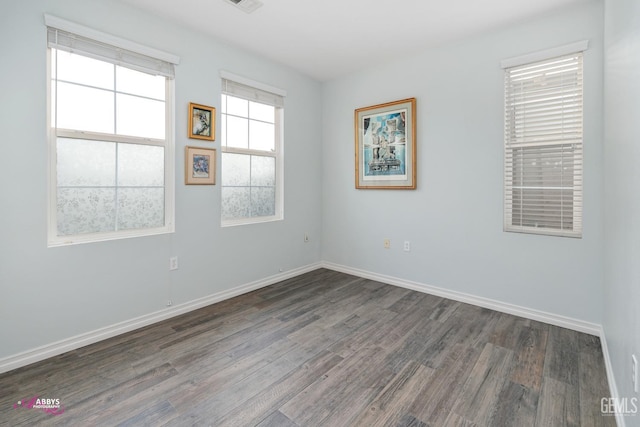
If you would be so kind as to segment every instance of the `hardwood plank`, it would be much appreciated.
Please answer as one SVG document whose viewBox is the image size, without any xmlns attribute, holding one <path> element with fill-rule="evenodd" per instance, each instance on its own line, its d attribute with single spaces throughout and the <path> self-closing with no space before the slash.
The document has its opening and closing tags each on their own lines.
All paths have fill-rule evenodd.
<svg viewBox="0 0 640 427">
<path fill-rule="evenodd" d="M 306 388 L 344 359 L 330 352 L 326 351 L 312 359 L 301 368 L 292 372 L 273 384 L 267 389 L 248 400 L 242 405 L 229 412 L 223 417 L 217 420 L 216 426 L 242 426 L 255 425 L 262 421 L 275 407 L 279 407 Z"/>
<path fill-rule="evenodd" d="M 284 357 L 280 357 L 269 364 L 261 368 L 239 381 L 227 384 L 216 381 L 208 381 L 209 386 L 207 394 L 198 396 L 194 395 L 192 399 L 183 399 L 177 400 L 175 396 L 168 400 L 181 414 L 175 421 L 179 423 L 189 421 L 195 416 L 206 421 L 210 425 L 216 425 L 227 413 L 240 406 L 263 390 L 269 389 L 277 382 L 296 368 L 293 364 Z"/>
<path fill-rule="evenodd" d="M 99 425 L 101 420 L 110 419 L 113 424 L 115 418 L 125 419 L 131 414 L 125 410 L 129 407 L 123 403 L 132 400 L 137 401 L 136 395 L 175 377 L 178 372 L 168 364 L 135 377 L 95 394 L 90 394 L 75 397 L 79 400 L 68 401 L 65 397 L 61 398 L 66 407 L 65 413 L 61 415 L 66 423 L 85 425 Z M 157 396 L 152 396 L 152 406 L 162 399 Z M 135 404 L 135 409 L 144 410 L 143 405 Z"/>
<path fill-rule="evenodd" d="M 417 418 L 435 426 L 444 424 L 457 401 L 463 387 L 470 377 L 472 371 L 481 353 L 482 348 L 465 346 L 459 343 L 453 345 L 444 362 L 438 367 L 421 392 L 417 394 L 410 408 L 410 413 Z"/>
<path fill-rule="evenodd" d="M 490 425 L 501 426 L 511 425 L 516 426 L 533 426 L 535 423 L 539 395 L 536 391 L 514 382 L 508 382 L 498 397 L 495 411 L 491 417 Z"/>
<path fill-rule="evenodd" d="M 550 377 L 545 376 L 543 382 L 540 396 L 540 400 L 537 408 L 536 423 L 535 425 L 540 427 L 555 426 L 580 426 L 579 392 L 575 386 L 562 382 Z"/>
<path fill-rule="evenodd" d="M 579 394 L 580 422 L 582 426 L 589 427 L 603 427 L 607 426 L 616 427 L 615 417 L 611 416 L 603 416 L 601 409 L 601 399 L 610 397 L 610 393 L 606 376 L 601 368 L 604 364 L 603 355 L 595 350 L 599 348 L 599 341 L 595 336 L 593 341 L 594 347 L 590 348 L 581 347 L 584 349 L 579 354 Z"/>
<path fill-rule="evenodd" d="M 476 427 L 479 425 L 457 414 L 452 412 L 448 416 L 443 425 L 443 427 Z M 513 424 L 514 426 L 517 424 Z"/>
<path fill-rule="evenodd" d="M 414 396 L 420 392 L 429 378 L 433 374 L 433 370 L 415 362 L 410 362 L 397 374 L 391 380 L 369 406 L 351 425 L 358 426 L 367 427 L 395 425 L 406 423 L 407 412 Z"/>
<path fill-rule="evenodd" d="M 384 349 L 378 347 L 370 350 L 354 353 L 304 390 L 304 392 L 294 397 L 280 408 L 281 412 L 300 425 L 333 425 L 337 424 L 348 425 L 371 401 L 392 375 L 390 371 L 381 370 L 383 360 L 387 354 Z"/>
<path fill-rule="evenodd" d="M 429 427 L 427 424 L 417 419 L 411 415 L 410 414 L 406 414 L 401 418 L 396 427 Z"/>
<path fill-rule="evenodd" d="M 509 349 L 514 350 L 519 343 L 521 331 L 526 328 L 529 322 L 527 319 L 520 318 L 509 314 L 501 313 L 492 334 L 489 339 L 492 344 Z"/>
<path fill-rule="evenodd" d="M 272 413 L 260 423 L 255 426 L 257 427 L 300 427 L 279 411 L 276 411 Z"/>
<path fill-rule="evenodd" d="M 192 405 L 208 398 L 212 385 L 220 387 L 226 384 L 232 384 L 243 380 L 257 371 L 266 367 L 275 359 L 280 359 L 296 348 L 296 344 L 288 340 L 281 340 L 274 343 L 270 346 L 252 355 L 237 359 L 227 357 L 220 359 L 222 363 L 213 363 L 209 369 L 201 370 L 188 374 L 189 377 L 195 378 L 192 387 L 187 391 L 178 394 L 174 393 L 169 397 L 170 402 L 177 408 L 182 408 Z"/>
<path fill-rule="evenodd" d="M 360 328 L 356 329 L 353 333 L 346 336 L 329 347 L 329 350 L 346 358 L 360 350 L 364 346 L 368 344 L 370 337 L 375 336 L 380 332 L 380 325 L 387 323 L 397 316 L 395 313 L 385 311 L 380 313 L 379 320 L 368 322 Z"/>
<path fill-rule="evenodd" d="M 578 381 L 578 350 L 579 352 L 578 338 L 579 334 L 573 331 L 555 326 L 549 326 L 549 333 L 547 343 L 547 350 L 545 356 L 544 377 L 550 377 L 567 384 L 575 385 Z"/>
<path fill-rule="evenodd" d="M 468 380 L 462 389 L 452 411 L 468 420 L 480 425 L 489 425 L 501 392 L 510 375 L 513 362 L 513 352 L 504 348 L 495 346 L 491 343 L 487 343 L 473 369 Z"/>
<path fill-rule="evenodd" d="M 119 426 L 126 427 L 130 426 L 134 427 L 142 425 L 156 425 L 162 422 L 166 422 L 174 417 L 176 413 L 172 406 L 166 401 L 162 401 L 148 408 L 141 410 L 125 420 L 117 423 Z M 112 417 L 104 421 L 111 423 L 115 421 Z"/>
<path fill-rule="evenodd" d="M 434 308 L 433 312 L 430 316 L 430 319 L 435 320 L 440 322 L 444 322 L 457 310 L 461 303 L 446 299 L 442 299 Z"/>
<path fill-rule="evenodd" d="M 547 342 L 547 328 L 533 327 L 528 327 L 521 330 L 515 350 L 516 352 L 516 362 L 511 376 L 511 380 L 535 391 L 539 392 L 541 387 L 546 350 Z"/>
</svg>

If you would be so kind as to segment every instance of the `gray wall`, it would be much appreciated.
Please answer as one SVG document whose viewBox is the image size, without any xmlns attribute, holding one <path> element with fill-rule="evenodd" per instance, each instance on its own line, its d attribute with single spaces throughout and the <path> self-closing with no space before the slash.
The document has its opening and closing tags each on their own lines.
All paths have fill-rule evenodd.
<svg viewBox="0 0 640 427">
<path fill-rule="evenodd" d="M 372 46 L 362 46 L 372 51 L 368 70 L 326 83 L 323 88 L 324 200 L 323 259 L 338 264 L 505 302 L 599 324 L 601 320 L 603 235 L 602 132 L 602 81 L 603 11 L 601 2 L 590 2 L 580 8 L 567 10 L 513 27 L 391 61 Z M 585 54 L 584 231 L 582 239 L 503 233 L 503 75 L 500 60 L 573 42 L 588 38 L 590 46 Z M 408 97 L 417 97 L 418 190 L 356 190 L 354 186 L 353 109 Z M 411 252 L 402 252 L 403 240 L 411 241 Z M 383 249 L 383 238 L 391 238 L 391 249 Z"/>
<path fill-rule="evenodd" d="M 321 229 L 321 84 L 296 72 L 112 1 L 104 0 L 32 0 L 27 2 L 3 2 L 0 18 L 0 49 L 2 53 L 0 111 L 3 151 L 0 157 L 0 216 L 4 224 L 0 236 L 0 358 L 164 309 L 167 299 L 179 304 L 290 270 L 320 261 Z M 176 230 L 174 234 L 54 248 L 48 249 L 46 239 L 47 190 L 46 109 L 46 33 L 43 18 L 44 12 L 178 55 L 182 61 L 177 68 L 176 93 Z M 285 220 L 279 222 L 221 229 L 220 224 L 220 186 L 184 186 L 184 145 L 221 146 L 187 139 L 187 108 L 190 101 L 219 107 L 220 68 L 288 91 L 285 118 Z M 180 269 L 174 272 L 168 272 L 168 260 L 171 255 L 179 256 Z M 311 243 L 302 242 L 305 231 L 311 236 Z"/>
<path fill-rule="evenodd" d="M 636 0 L 606 0 L 605 5 L 605 108 L 604 123 L 605 243 L 606 247 L 604 287 L 605 291 L 603 323 L 612 364 L 620 397 L 639 397 L 632 391 L 631 376 L 631 354 L 635 353 L 640 359 L 640 271 L 638 267 L 640 258 L 640 168 L 638 164 L 640 156 L 640 3 Z M 640 417 L 626 417 L 627 425 L 640 425 Z"/>
</svg>

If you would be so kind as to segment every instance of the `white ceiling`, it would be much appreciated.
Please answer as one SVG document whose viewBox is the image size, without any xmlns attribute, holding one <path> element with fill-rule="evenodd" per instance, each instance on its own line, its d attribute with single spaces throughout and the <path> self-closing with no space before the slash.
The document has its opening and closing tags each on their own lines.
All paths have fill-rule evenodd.
<svg viewBox="0 0 640 427">
<path fill-rule="evenodd" d="M 296 69 L 320 81 L 325 81 L 341 75 L 409 54 L 416 49 L 424 49 L 537 17 L 571 5 L 585 4 L 594 0 L 262 0 L 265 4 L 250 15 L 223 0 L 120 0 L 138 8 L 188 26 Z"/>
</svg>

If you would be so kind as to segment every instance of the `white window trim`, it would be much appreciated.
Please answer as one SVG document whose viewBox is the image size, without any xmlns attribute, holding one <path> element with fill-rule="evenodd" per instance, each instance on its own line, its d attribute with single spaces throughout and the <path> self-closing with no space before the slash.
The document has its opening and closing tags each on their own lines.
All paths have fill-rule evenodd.
<svg viewBox="0 0 640 427">
<path fill-rule="evenodd" d="M 175 232 L 175 79 L 167 79 L 165 89 L 165 144 L 165 162 L 164 167 L 165 175 L 164 179 L 165 199 L 165 223 L 163 227 L 81 234 L 70 236 L 58 236 L 57 231 L 57 164 L 56 141 L 58 135 L 52 125 L 51 98 L 51 49 L 48 47 L 46 62 L 47 91 L 46 104 L 47 126 L 48 174 L 48 200 L 47 219 L 48 223 L 47 240 L 47 247 L 54 247 L 148 236 L 171 233 Z M 76 34 L 95 39 L 97 41 L 108 43 L 120 48 L 127 49 L 150 56 L 154 53 L 169 55 L 167 60 L 176 65 L 179 61 L 178 57 L 150 48 L 73 23 L 45 14 L 45 22 L 53 27 L 70 32 L 77 31 Z M 141 143 L 152 145 L 159 145 L 152 140 L 147 138 L 139 138 Z M 94 138 L 99 134 L 93 133 L 71 132 L 73 134 L 82 133 L 84 138 Z M 118 135 L 109 135 L 105 140 L 116 141 L 120 139 Z M 128 142 L 136 138 L 127 138 Z M 69 132 L 62 130 L 62 134 Z"/>
<path fill-rule="evenodd" d="M 583 131 L 581 145 L 581 152 L 582 164 L 580 186 L 580 203 L 578 207 L 574 203 L 573 216 L 573 224 L 579 225 L 572 230 L 556 230 L 548 228 L 540 228 L 520 226 L 513 226 L 510 222 L 512 207 L 506 204 L 508 166 L 506 162 L 506 157 L 508 148 L 505 134 L 504 149 L 505 160 L 503 162 L 504 183 L 503 192 L 504 215 L 503 226 L 504 231 L 510 232 L 576 238 L 581 238 L 583 231 L 583 211 L 582 206 L 584 195 L 584 133 Z M 501 61 L 501 68 L 505 69 L 542 61 L 549 60 L 554 58 L 572 54 L 582 53 L 588 49 L 588 39 L 561 46 L 506 59 Z M 584 115 L 584 106 L 581 113 Z"/>
<path fill-rule="evenodd" d="M 265 223 L 284 220 L 284 107 L 276 107 L 275 110 L 275 129 L 276 133 L 275 138 L 275 152 L 271 153 L 263 151 L 221 146 L 221 153 L 227 153 L 264 156 L 271 156 L 276 158 L 276 177 L 275 200 L 275 215 L 269 216 L 263 216 L 234 219 L 221 219 L 221 227 L 230 227 L 244 225 Z M 219 75 L 223 79 L 230 80 L 248 86 L 278 95 L 285 98 L 287 91 L 222 70 Z"/>
</svg>

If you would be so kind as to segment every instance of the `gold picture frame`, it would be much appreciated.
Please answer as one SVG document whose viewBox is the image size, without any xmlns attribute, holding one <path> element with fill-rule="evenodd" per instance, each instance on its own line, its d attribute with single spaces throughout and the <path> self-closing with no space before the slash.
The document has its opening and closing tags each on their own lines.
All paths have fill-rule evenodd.
<svg viewBox="0 0 640 427">
<path fill-rule="evenodd" d="M 402 100 L 355 109 L 355 185 L 357 189 L 416 189 L 416 97 Z"/>
<path fill-rule="evenodd" d="M 216 150 L 214 149 L 190 146 L 185 146 L 185 185 L 215 185 L 216 165 Z"/>
<path fill-rule="evenodd" d="M 206 140 L 211 141 L 215 141 L 215 119 L 216 111 L 214 107 L 193 103 L 189 103 L 189 138 Z"/>
</svg>

